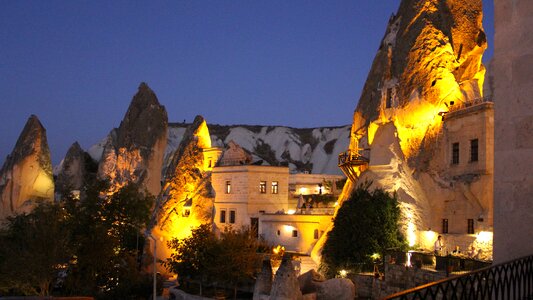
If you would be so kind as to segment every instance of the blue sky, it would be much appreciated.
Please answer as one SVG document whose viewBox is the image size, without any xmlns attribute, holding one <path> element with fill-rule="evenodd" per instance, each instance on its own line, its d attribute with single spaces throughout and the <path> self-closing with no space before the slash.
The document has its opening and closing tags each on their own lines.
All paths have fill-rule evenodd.
<svg viewBox="0 0 533 300">
<path fill-rule="evenodd" d="M 0 5 L 0 86 L 2 90 L 0 116 L 0 164 L 11 151 L 28 117 L 35 113 L 46 128 L 54 164 L 58 163 L 73 142 L 77 141 L 86 149 L 104 137 L 114 127 L 118 127 L 140 82 L 147 82 L 167 109 L 170 122 L 192 121 L 195 115 L 201 114 L 212 124 L 251 124 L 302 127 L 332 126 L 349 124 L 363 85 L 389 18 L 398 8 L 399 0 L 307 1 L 221 1 L 2 1 Z M 493 1 L 484 1 L 485 17 L 484 26 L 489 38 L 490 47 L 484 59 L 492 58 L 493 24 Z"/>
</svg>

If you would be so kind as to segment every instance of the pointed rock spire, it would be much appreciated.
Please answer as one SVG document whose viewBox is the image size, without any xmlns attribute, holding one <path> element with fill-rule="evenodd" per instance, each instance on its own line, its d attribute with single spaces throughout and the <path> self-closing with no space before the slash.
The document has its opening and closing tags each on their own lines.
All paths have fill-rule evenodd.
<svg viewBox="0 0 533 300">
<path fill-rule="evenodd" d="M 61 168 L 57 177 L 56 184 L 56 191 L 63 195 L 69 193 L 73 190 L 81 190 L 85 183 L 87 174 L 96 171 L 94 170 L 88 170 L 88 166 L 95 164 L 91 157 L 81 147 L 77 141 L 69 148 L 65 157 L 61 164 Z"/>
<path fill-rule="evenodd" d="M 25 211 L 29 211 L 33 207 L 34 201 L 40 199 L 53 200 L 54 191 L 54 187 L 50 155 L 45 129 L 35 115 L 31 115 L 25 125 L 19 137 L 13 150 L 6 160 L 0 171 L 0 197 L 1 205 L 0 218 Z"/>
<path fill-rule="evenodd" d="M 109 135 L 108 142 L 104 148 L 102 157 L 99 166 L 98 176 L 111 182 L 111 193 L 129 183 L 138 183 L 145 187 L 153 195 L 159 194 L 161 185 L 161 171 L 167 140 L 168 119 L 166 110 L 159 102 L 155 94 L 146 83 L 141 83 L 118 129 L 114 129 Z"/>
</svg>

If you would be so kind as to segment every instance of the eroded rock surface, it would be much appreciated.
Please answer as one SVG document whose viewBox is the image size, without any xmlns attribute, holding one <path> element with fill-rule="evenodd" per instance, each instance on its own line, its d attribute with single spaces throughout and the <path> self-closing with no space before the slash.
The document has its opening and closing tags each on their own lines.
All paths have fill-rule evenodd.
<svg viewBox="0 0 533 300">
<path fill-rule="evenodd" d="M 17 213 L 28 212 L 34 207 L 35 201 L 40 200 L 49 201 L 53 200 L 54 192 L 54 186 L 49 147 L 47 143 L 46 131 L 35 114 L 31 115 L 17 141 L 13 150 L 6 160 L 0 171 L 0 197 L 1 203 L 0 220 Z"/>
<path fill-rule="evenodd" d="M 203 117 L 197 116 L 192 124 L 187 130 L 179 147 L 175 153 L 167 170 L 166 178 L 161 195 L 154 221 L 154 234 L 166 241 L 175 238 L 183 238 L 189 236 L 192 229 L 204 224 L 211 223 L 214 206 L 214 197 L 211 185 L 210 176 L 205 164 L 203 150 L 211 147 L 211 142 L 208 127 Z M 161 253 L 157 255 L 162 258 L 169 257 L 170 253 L 168 249 L 161 249 Z"/>
<path fill-rule="evenodd" d="M 131 182 L 137 183 L 144 187 L 153 195 L 158 195 L 161 187 L 161 171 L 167 140 L 167 133 L 168 119 L 166 110 L 159 102 L 154 92 L 145 83 L 141 83 L 136 94 L 133 98 L 127 112 L 119 127 L 113 130 L 109 135 L 101 157 L 98 174 L 100 178 L 109 180 L 111 184 L 111 193 Z"/>
</svg>

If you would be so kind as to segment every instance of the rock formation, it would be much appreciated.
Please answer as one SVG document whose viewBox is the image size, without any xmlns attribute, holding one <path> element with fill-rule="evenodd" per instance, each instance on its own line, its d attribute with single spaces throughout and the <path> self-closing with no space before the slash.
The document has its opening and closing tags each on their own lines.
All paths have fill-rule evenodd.
<svg viewBox="0 0 533 300">
<path fill-rule="evenodd" d="M 482 27 L 482 1 L 403 0 L 396 15 L 392 16 L 373 63 L 354 114 L 350 142 L 350 151 L 358 153 L 369 159 L 367 167 L 360 169 L 359 182 L 372 181 L 374 186 L 397 192 L 403 212 L 403 228 L 410 245 L 417 245 L 430 249 L 437 232 L 444 230 L 443 220 L 450 221 L 449 233 L 465 233 L 448 237 L 448 242 L 466 248 L 477 238 L 467 235 L 467 220 L 473 222 L 477 232 L 492 229 L 492 122 L 493 116 L 492 103 L 485 103 L 482 98 L 485 69 L 481 62 L 482 55 L 487 46 L 485 34 Z M 349 181 L 340 200 L 345 199 L 357 184 Z M 452 161 L 452 155 L 456 155 L 458 162 Z M 452 154 L 452 146 L 457 148 Z"/>
<path fill-rule="evenodd" d="M 269 297 L 271 291 L 273 275 L 272 272 L 272 267 L 270 259 L 264 259 L 262 265 L 261 271 L 258 275 L 254 287 L 253 300 L 259 300 L 263 298 Z"/>
<path fill-rule="evenodd" d="M 53 200 L 54 192 L 54 186 L 50 155 L 46 135 L 46 130 L 35 115 L 31 115 L 17 141 L 13 150 L 6 160 L 0 171 L 0 198 L 1 202 L 0 211 L 0 219 L 18 213 L 27 212 L 31 210 L 37 200 L 45 200 L 49 201 Z"/>
<path fill-rule="evenodd" d="M 284 257 L 280 266 L 276 273 L 272 287 L 270 299 L 295 300 L 302 299 L 302 293 L 300 289 L 299 283 L 290 257 Z"/>
<path fill-rule="evenodd" d="M 161 187 L 161 169 L 167 141 L 167 130 L 168 122 L 167 113 L 164 106 L 160 105 L 155 93 L 145 83 L 141 83 L 136 94 L 133 98 L 123 120 L 118 128 L 112 130 L 107 139 L 99 165 L 98 176 L 111 182 L 111 193 L 131 182 L 141 184 L 153 195 L 158 195 Z"/>
<path fill-rule="evenodd" d="M 69 148 L 65 157 L 61 163 L 55 184 L 56 188 L 56 194 L 65 195 L 73 191 L 81 191 L 89 176 L 94 174 L 97 170 L 94 168 L 98 166 L 92 159 L 80 146 L 77 141 Z"/>
<path fill-rule="evenodd" d="M 183 238 L 189 236 L 192 229 L 202 224 L 211 223 L 214 205 L 214 197 L 211 185 L 209 173 L 204 162 L 204 150 L 211 148 L 211 141 L 207 125 L 203 117 L 197 116 L 191 126 L 187 129 L 178 149 L 175 153 L 167 170 L 166 178 L 163 188 L 154 221 L 155 226 L 153 230 L 155 235 L 166 241 L 176 238 Z M 158 256 L 162 258 L 169 257 L 169 249 L 162 249 Z"/>
<path fill-rule="evenodd" d="M 305 294 L 316 293 L 318 285 L 327 280 L 321 274 L 317 272 L 313 269 L 312 269 L 307 272 L 303 274 L 301 274 L 298 278 L 298 280 L 301 292 L 305 295 Z"/>
<path fill-rule="evenodd" d="M 350 300 L 355 299 L 356 292 L 354 283 L 350 279 L 344 278 L 334 278 L 320 283 L 317 288 L 316 299 L 327 300 Z"/>
</svg>

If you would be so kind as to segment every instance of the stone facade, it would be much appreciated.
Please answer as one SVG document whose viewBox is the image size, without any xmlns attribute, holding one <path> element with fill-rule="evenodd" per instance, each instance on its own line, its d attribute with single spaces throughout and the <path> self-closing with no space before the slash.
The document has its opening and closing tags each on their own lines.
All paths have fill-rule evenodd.
<svg viewBox="0 0 533 300">
<path fill-rule="evenodd" d="M 258 218 L 262 212 L 288 212 L 288 185 L 289 171 L 287 167 L 256 166 L 250 165 L 244 165 L 242 166 L 225 166 L 215 167 L 212 172 L 212 185 L 215 192 L 215 217 L 214 222 L 218 228 L 223 229 L 225 225 L 230 225 L 234 228 L 238 229 L 243 226 L 251 226 L 251 218 Z M 278 186 L 274 192 L 274 185 Z"/>
<path fill-rule="evenodd" d="M 328 228 L 332 222 L 333 214 L 317 214 L 313 215 L 309 214 L 265 214 L 260 216 L 260 220 L 259 235 L 264 239 L 275 245 L 283 245 L 287 251 L 292 251 L 305 254 L 310 254 L 313 248 L 320 238 Z"/>
<path fill-rule="evenodd" d="M 494 212 L 494 254 L 496 263 L 533 254 L 533 208 L 533 174 L 530 169 L 533 164 L 533 102 L 530 97 L 533 93 L 533 35 L 530 30 L 533 26 L 533 2 L 528 0 L 502 0 L 495 2 L 495 49 L 493 66 L 494 70 L 495 130 L 496 141 L 495 145 Z"/>
</svg>

